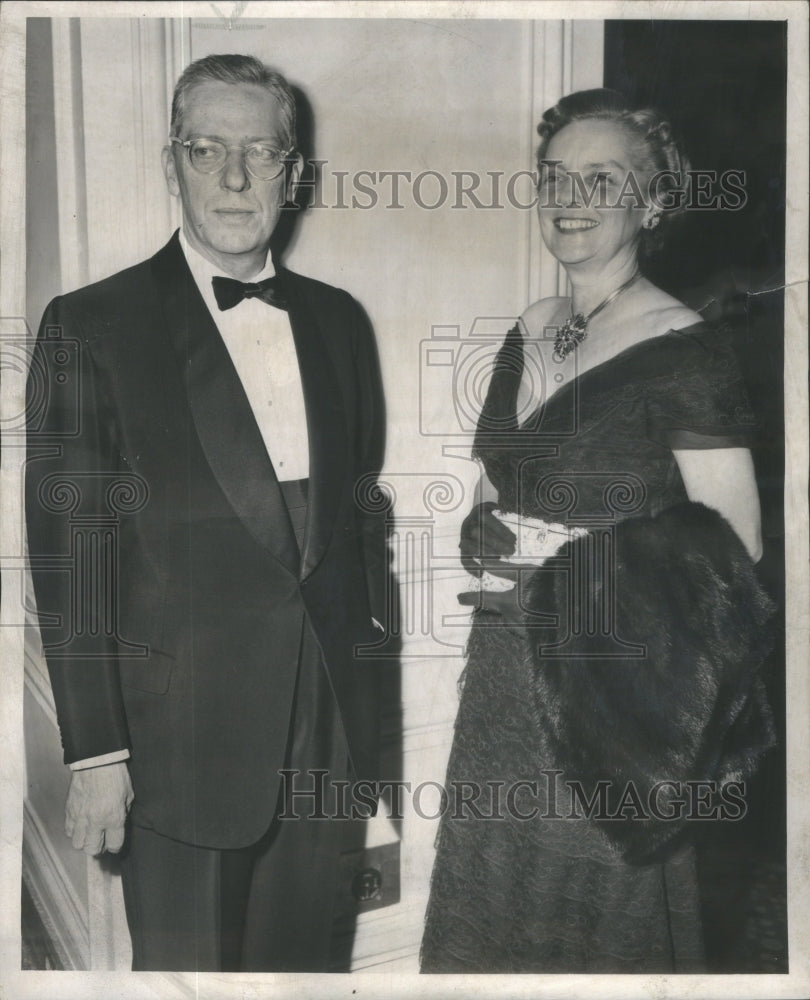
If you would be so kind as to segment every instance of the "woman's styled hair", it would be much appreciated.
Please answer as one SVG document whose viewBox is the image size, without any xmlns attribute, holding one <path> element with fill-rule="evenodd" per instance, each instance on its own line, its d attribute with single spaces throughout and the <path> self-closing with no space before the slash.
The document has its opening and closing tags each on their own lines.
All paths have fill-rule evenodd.
<svg viewBox="0 0 810 1000">
<path fill-rule="evenodd" d="M 546 111 L 537 127 L 540 141 L 537 151 L 538 176 L 542 176 L 543 164 L 550 139 L 570 123 L 588 120 L 611 121 L 624 128 L 637 144 L 644 160 L 638 164 L 650 177 L 658 175 L 651 191 L 653 202 L 660 210 L 659 225 L 652 229 L 642 229 L 641 251 L 650 255 L 662 246 L 666 230 L 673 217 L 684 210 L 686 195 L 685 187 L 689 162 L 667 119 L 656 109 L 633 107 L 622 94 L 613 90 L 600 88 L 576 92 L 564 97 L 554 106 Z"/>
<path fill-rule="evenodd" d="M 197 85 L 212 81 L 233 84 L 255 84 L 263 87 L 276 98 L 280 106 L 283 135 L 279 137 L 287 149 L 296 147 L 296 111 L 295 100 L 292 90 L 284 77 L 266 66 L 255 57 L 235 54 L 206 56 L 190 64 L 181 74 L 174 91 L 171 113 L 171 134 L 178 136 L 181 128 L 184 104 L 188 92 Z"/>
</svg>

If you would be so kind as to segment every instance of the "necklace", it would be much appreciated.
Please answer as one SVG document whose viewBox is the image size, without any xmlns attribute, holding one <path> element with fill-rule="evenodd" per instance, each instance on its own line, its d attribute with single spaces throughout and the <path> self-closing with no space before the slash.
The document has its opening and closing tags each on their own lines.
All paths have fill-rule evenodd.
<svg viewBox="0 0 810 1000">
<path fill-rule="evenodd" d="M 571 314 L 560 327 L 555 338 L 553 354 L 553 359 L 558 362 L 562 362 L 571 353 L 587 338 L 587 325 L 593 317 L 603 310 L 639 279 L 641 273 L 638 269 L 629 279 L 615 290 L 585 317 L 582 313 Z"/>
</svg>

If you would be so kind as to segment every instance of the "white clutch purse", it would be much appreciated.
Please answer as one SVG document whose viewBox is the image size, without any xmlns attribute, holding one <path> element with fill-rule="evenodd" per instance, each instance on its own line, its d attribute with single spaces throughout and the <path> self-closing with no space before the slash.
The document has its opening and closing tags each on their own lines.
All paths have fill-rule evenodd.
<svg viewBox="0 0 810 1000">
<path fill-rule="evenodd" d="M 569 540 L 587 534 L 587 530 L 583 527 L 568 528 L 560 523 L 548 522 L 535 518 L 522 518 L 515 514 L 493 510 L 493 515 L 517 535 L 515 552 L 507 558 L 501 557 L 505 569 L 512 567 L 538 567 L 555 554 Z M 514 588 L 516 582 L 485 571 L 480 577 L 470 576 L 469 591 L 505 592 Z"/>
</svg>

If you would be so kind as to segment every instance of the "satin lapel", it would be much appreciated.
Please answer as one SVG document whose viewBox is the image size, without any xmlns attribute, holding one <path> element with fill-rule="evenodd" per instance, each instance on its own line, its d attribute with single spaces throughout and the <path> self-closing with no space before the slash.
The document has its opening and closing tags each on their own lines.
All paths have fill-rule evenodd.
<svg viewBox="0 0 810 1000">
<path fill-rule="evenodd" d="M 193 419 L 202 448 L 218 484 L 239 517 L 260 544 L 271 552 L 288 571 L 295 575 L 299 572 L 300 558 L 289 516 L 276 475 L 240 380 L 225 346 L 195 284 L 176 237 L 153 258 L 153 272 L 157 281 L 165 313 L 167 334 L 179 359 Z"/>
<path fill-rule="evenodd" d="M 310 453 L 308 511 L 301 563 L 301 578 L 308 576 L 320 562 L 330 542 L 349 464 L 346 403 L 317 308 L 308 296 L 305 280 L 279 268 L 279 276 L 289 297 L 289 313 L 300 369 L 307 417 L 309 449 Z"/>
</svg>

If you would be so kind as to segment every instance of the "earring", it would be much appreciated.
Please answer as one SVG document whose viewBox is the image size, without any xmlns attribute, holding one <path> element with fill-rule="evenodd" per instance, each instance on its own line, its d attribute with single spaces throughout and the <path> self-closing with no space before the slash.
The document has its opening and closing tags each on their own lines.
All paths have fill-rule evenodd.
<svg viewBox="0 0 810 1000">
<path fill-rule="evenodd" d="M 642 224 L 644 229 L 650 230 L 654 229 L 659 223 L 660 219 L 660 213 L 654 213 L 646 219 Z"/>
</svg>

